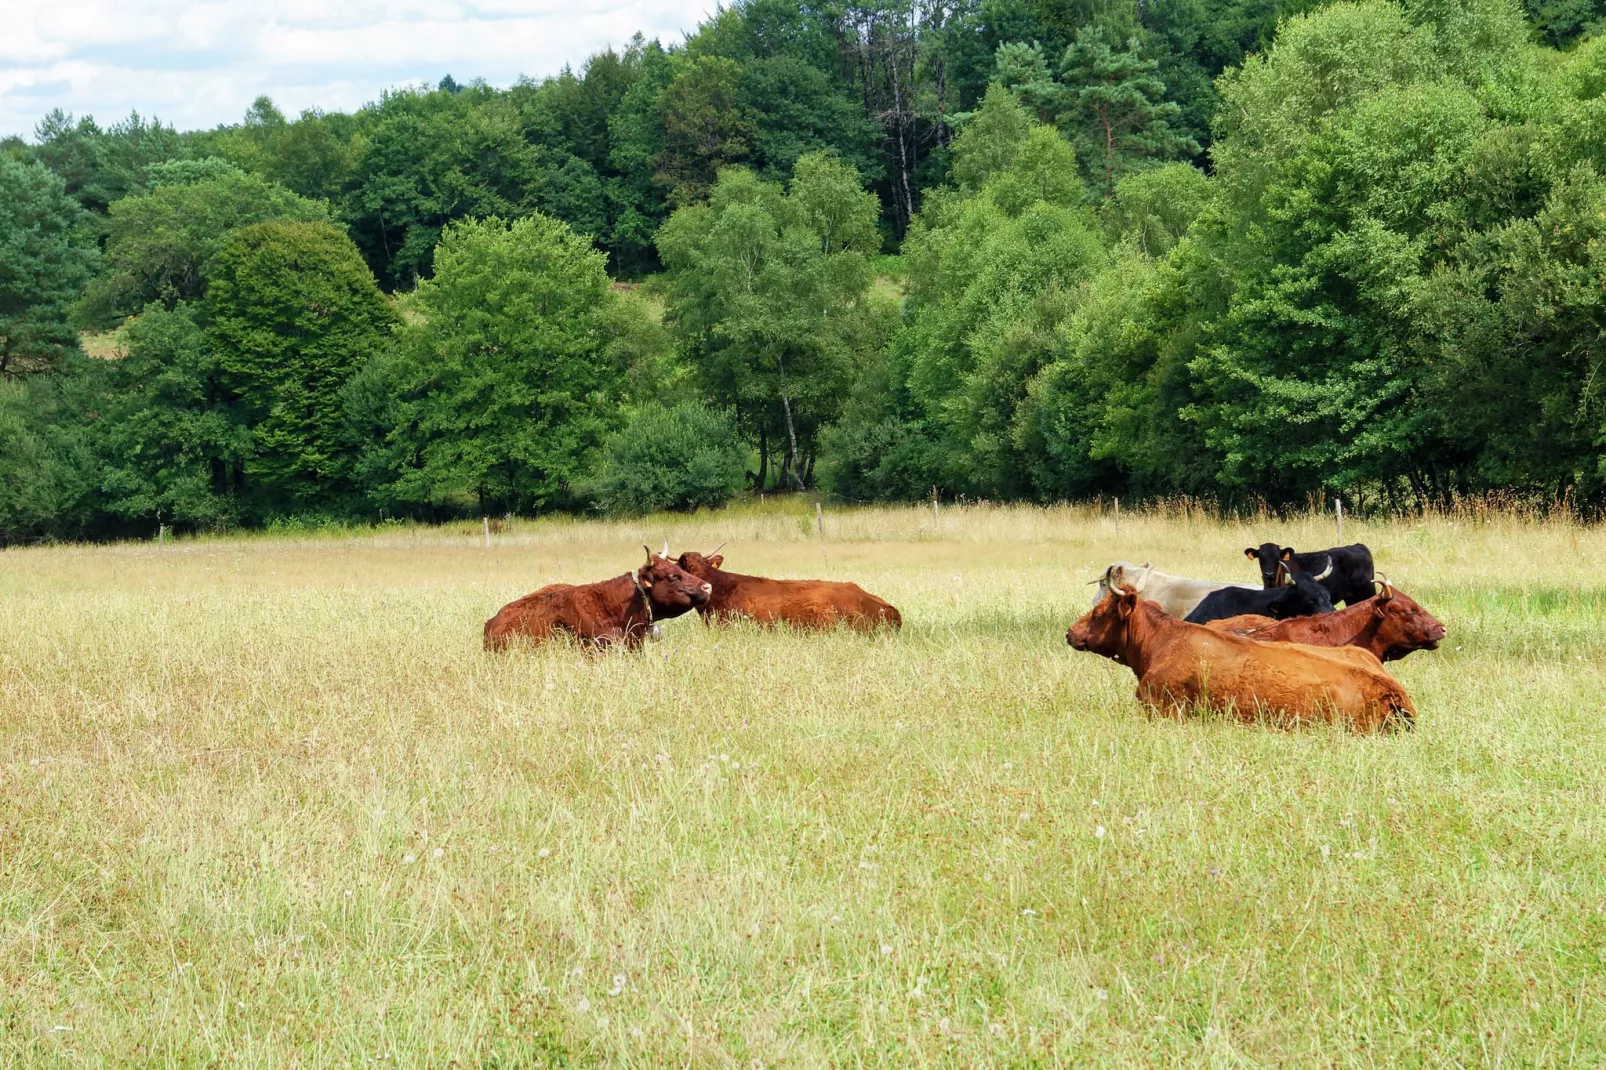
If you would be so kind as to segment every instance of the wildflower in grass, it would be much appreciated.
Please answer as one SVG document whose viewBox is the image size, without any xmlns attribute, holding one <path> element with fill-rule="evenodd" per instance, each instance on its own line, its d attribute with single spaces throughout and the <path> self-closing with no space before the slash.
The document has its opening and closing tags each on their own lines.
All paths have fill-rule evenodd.
<svg viewBox="0 0 1606 1070">
<path fill-rule="evenodd" d="M 1003 1024 L 998 1022 L 994 1022 L 989 1025 L 989 1033 L 995 1037 L 1002 1037 L 1005 1032 L 1005 1028 Z"/>
<path fill-rule="evenodd" d="M 438 847 L 432 850 L 432 857 L 438 859 L 444 856 L 444 849 Z"/>
<path fill-rule="evenodd" d="M 413 865 L 416 861 L 416 856 L 411 853 L 404 854 L 403 861 L 403 865 Z"/>
<path fill-rule="evenodd" d="M 1103 1002 L 1108 1000 L 1108 993 L 1106 989 L 1102 988 L 1094 988 L 1094 996 L 1096 1000 Z"/>
<path fill-rule="evenodd" d="M 1036 917 L 1038 912 L 1030 908 L 1026 908 L 1021 911 L 1022 916 L 1029 917 Z"/>
<path fill-rule="evenodd" d="M 537 853 L 538 858 L 546 858 L 550 856 L 550 849 L 544 847 L 539 849 Z"/>
<path fill-rule="evenodd" d="M 580 1014 L 584 1014 L 589 1012 L 591 1005 L 589 999 L 582 996 L 576 1004 L 576 1011 Z"/>
<path fill-rule="evenodd" d="M 1095 838 L 1101 839 L 1105 837 L 1106 833 L 1105 827 L 1101 825 L 1097 825 L 1094 831 Z"/>
<path fill-rule="evenodd" d="M 616 974 L 613 978 L 613 985 L 608 994 L 611 997 L 617 997 L 623 993 L 626 982 L 626 977 L 622 974 Z"/>
<path fill-rule="evenodd" d="M 890 944 L 882 944 L 880 950 L 883 955 L 891 955 L 894 949 Z"/>
</svg>

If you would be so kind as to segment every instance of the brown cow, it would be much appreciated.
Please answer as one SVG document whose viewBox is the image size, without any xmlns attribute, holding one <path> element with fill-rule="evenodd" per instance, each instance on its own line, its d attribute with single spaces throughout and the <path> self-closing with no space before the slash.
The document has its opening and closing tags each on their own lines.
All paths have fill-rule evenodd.
<svg viewBox="0 0 1606 1070">
<path fill-rule="evenodd" d="M 621 643 L 632 649 L 639 647 L 645 638 L 657 630 L 654 622 L 676 617 L 705 604 L 711 595 L 710 585 L 686 573 L 667 557 L 667 543 L 663 556 L 649 550 L 645 567 L 609 580 L 584 585 L 552 584 L 506 605 L 484 625 L 484 645 L 487 650 L 503 650 L 516 635 L 537 643 L 565 632 L 592 648 Z"/>
<path fill-rule="evenodd" d="M 1130 667 L 1138 678 L 1137 698 L 1151 707 L 1178 718 L 1196 705 L 1231 712 L 1246 722 L 1264 718 L 1280 727 L 1315 720 L 1336 721 L 1360 731 L 1414 723 L 1415 709 L 1403 688 L 1383 671 L 1380 661 L 1366 651 L 1349 647 L 1330 648 L 1290 643 L 1266 643 L 1174 619 L 1127 587 L 1113 593 L 1067 630 L 1067 642 L 1075 649 L 1094 652 Z"/>
<path fill-rule="evenodd" d="M 829 628 L 839 623 L 864 632 L 883 626 L 901 628 L 901 616 L 895 607 L 850 582 L 815 580 L 781 580 L 730 573 L 722 570 L 723 558 L 717 550 L 709 555 L 689 551 L 680 555 L 677 562 L 687 572 L 712 584 L 712 596 L 697 610 L 706 622 L 749 618 L 765 626 L 784 623 L 796 628 Z"/>
<path fill-rule="evenodd" d="M 1446 635 L 1445 626 L 1411 598 L 1392 588 L 1385 578 L 1380 582 L 1382 592 L 1373 597 L 1327 615 L 1279 620 L 1249 615 L 1210 622 L 1207 627 L 1263 641 L 1300 643 L 1328 647 L 1354 647 L 1368 651 L 1384 662 L 1398 660 L 1417 650 L 1435 650 Z"/>
</svg>

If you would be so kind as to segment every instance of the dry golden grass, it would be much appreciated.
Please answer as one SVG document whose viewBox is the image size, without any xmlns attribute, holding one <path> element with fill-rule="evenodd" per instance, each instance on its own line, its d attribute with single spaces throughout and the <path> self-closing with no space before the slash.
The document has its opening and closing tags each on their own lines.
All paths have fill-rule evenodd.
<svg viewBox="0 0 1606 1070">
<path fill-rule="evenodd" d="M 1331 520 L 1228 524 L 1182 510 L 1114 520 L 1085 509 L 944 509 L 936 532 L 929 508 L 828 512 L 823 540 L 802 503 L 634 523 L 514 523 L 485 550 L 480 526 L 5 551 L 0 570 L 0 1060 L 31 1064 L 427 1065 L 1288 1064 L 1598 1065 L 1606 1056 L 1606 753 L 1601 711 L 1606 530 L 1504 516 L 1345 526 L 1373 547 L 1385 572 L 1448 623 L 1445 648 L 1392 665 L 1422 713 L 1417 731 L 1386 737 L 1149 720 L 1134 703 L 1130 672 L 1063 643 L 1101 565 L 1121 557 L 1188 574 L 1253 580 L 1240 548 L 1269 537 L 1311 549 L 1331 543 Z M 678 548 L 724 541 L 737 571 L 853 579 L 901 606 L 905 631 L 873 638 L 709 629 L 683 618 L 643 653 L 590 656 L 561 646 L 497 657 L 480 651 L 480 624 L 503 603 L 546 582 L 617 576 L 666 537 Z"/>
</svg>

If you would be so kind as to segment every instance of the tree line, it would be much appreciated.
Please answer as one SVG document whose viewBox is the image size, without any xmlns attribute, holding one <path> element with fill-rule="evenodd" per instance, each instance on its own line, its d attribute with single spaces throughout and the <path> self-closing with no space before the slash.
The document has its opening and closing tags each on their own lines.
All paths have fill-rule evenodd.
<svg viewBox="0 0 1606 1070">
<path fill-rule="evenodd" d="M 30 138 L 0 142 L 0 539 L 91 537 L 317 520 L 699 507 L 751 489 L 821 489 L 851 500 L 904 500 L 938 494 L 1032 500 L 1177 494 L 1286 504 L 1337 491 L 1363 506 L 1410 507 L 1496 490 L 1596 510 L 1606 498 L 1606 419 L 1600 382 L 1606 243 L 1606 60 L 1591 4 L 1518 7 L 1504 0 L 1346 0 L 1342 2 L 903 0 L 814 7 L 791 0 L 748 0 L 720 10 L 678 46 L 636 39 L 544 81 L 402 88 L 353 114 L 308 112 L 289 120 L 264 98 L 237 124 L 184 133 L 136 114 L 110 127 L 52 112 Z"/>
</svg>

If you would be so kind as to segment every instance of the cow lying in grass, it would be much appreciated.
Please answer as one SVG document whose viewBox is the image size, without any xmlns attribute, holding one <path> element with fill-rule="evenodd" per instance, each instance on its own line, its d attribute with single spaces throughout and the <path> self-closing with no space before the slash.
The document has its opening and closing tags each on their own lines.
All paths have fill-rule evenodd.
<svg viewBox="0 0 1606 1070">
<path fill-rule="evenodd" d="M 676 617 L 705 604 L 711 595 L 710 585 L 690 575 L 667 558 L 667 544 L 663 556 L 648 550 L 646 566 L 613 579 L 584 585 L 552 584 L 506 605 L 484 625 L 484 645 L 487 650 L 503 650 L 516 636 L 538 643 L 560 634 L 569 635 L 589 646 L 598 647 L 619 643 L 634 650 L 655 629 L 655 622 Z"/>
<path fill-rule="evenodd" d="M 882 627 L 901 628 L 901 615 L 893 605 L 850 582 L 815 580 L 781 580 L 737 574 L 722 570 L 723 558 L 717 551 L 707 555 L 689 551 L 680 555 L 676 563 L 687 572 L 711 585 L 711 597 L 697 610 L 706 622 L 749 619 L 766 626 L 784 623 L 796 628 L 829 628 L 839 624 L 866 631 Z"/>
<path fill-rule="evenodd" d="M 1180 619 L 1187 617 L 1209 594 L 1226 589 L 1260 590 L 1253 585 L 1199 580 L 1169 574 L 1156 569 L 1146 562 L 1140 566 L 1125 562 L 1113 562 L 1098 579 L 1090 582 L 1099 584 L 1095 605 L 1113 590 L 1127 585 L 1138 591 L 1145 600 L 1154 601 L 1168 613 Z"/>
<path fill-rule="evenodd" d="M 1214 592 L 1204 598 L 1185 619 L 1190 623 L 1205 624 L 1216 620 L 1252 614 L 1280 620 L 1317 614 L 1329 614 L 1334 611 L 1330 593 L 1293 560 L 1279 564 L 1280 585 L 1271 589 L 1228 588 Z"/>
<path fill-rule="evenodd" d="M 1398 660 L 1417 650 L 1435 650 L 1446 635 L 1445 626 L 1412 599 L 1392 588 L 1385 577 L 1380 581 L 1381 593 L 1330 614 L 1277 621 L 1265 616 L 1247 615 L 1209 622 L 1208 627 L 1262 641 L 1289 642 L 1332 647 L 1345 646 L 1366 650 L 1384 662 Z"/>
<path fill-rule="evenodd" d="M 1383 670 L 1380 661 L 1365 651 L 1349 647 L 1329 648 L 1287 643 L 1267 643 L 1179 621 L 1129 588 L 1114 592 L 1068 630 L 1067 641 L 1074 649 L 1097 653 L 1130 667 L 1138 679 L 1137 697 L 1152 709 L 1179 718 L 1197 706 L 1229 713 L 1244 721 L 1264 720 L 1279 726 L 1315 721 L 1335 721 L 1360 732 L 1414 723 L 1415 710 L 1405 690 Z"/>
</svg>

